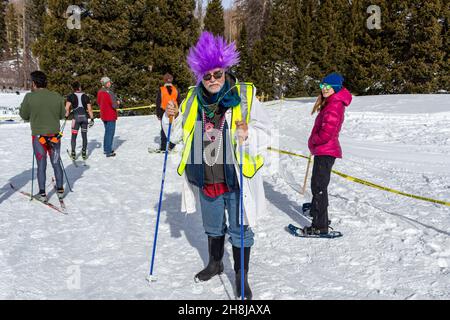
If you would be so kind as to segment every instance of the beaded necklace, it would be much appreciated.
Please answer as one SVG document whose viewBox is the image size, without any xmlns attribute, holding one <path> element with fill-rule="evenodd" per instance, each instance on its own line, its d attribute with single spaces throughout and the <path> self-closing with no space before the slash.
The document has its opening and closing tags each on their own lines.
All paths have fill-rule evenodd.
<svg viewBox="0 0 450 320">
<path fill-rule="evenodd" d="M 215 158 L 211 164 L 207 159 L 209 158 L 206 155 L 206 148 L 203 148 L 203 157 L 204 161 L 207 165 L 211 167 L 215 165 L 216 164 L 219 157 L 222 146 L 223 138 L 223 129 L 225 122 L 225 115 L 224 113 L 221 120 L 219 130 L 218 128 L 219 134 L 218 132 L 219 137 L 218 146 Z M 206 136 L 211 143 L 216 143 L 217 138 L 216 137 L 213 133 L 218 131 L 214 129 L 214 124 L 210 122 L 206 123 L 206 116 L 204 111 L 202 109 L 202 121 L 203 131 Z"/>
</svg>

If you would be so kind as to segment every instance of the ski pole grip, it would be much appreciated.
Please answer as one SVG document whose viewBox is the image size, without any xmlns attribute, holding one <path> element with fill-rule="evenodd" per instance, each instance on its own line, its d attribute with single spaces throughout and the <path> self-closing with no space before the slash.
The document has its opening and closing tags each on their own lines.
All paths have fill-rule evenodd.
<svg viewBox="0 0 450 320">
<path fill-rule="evenodd" d="M 170 116 L 169 119 L 169 123 L 172 124 L 173 120 L 173 116 Z"/>
</svg>

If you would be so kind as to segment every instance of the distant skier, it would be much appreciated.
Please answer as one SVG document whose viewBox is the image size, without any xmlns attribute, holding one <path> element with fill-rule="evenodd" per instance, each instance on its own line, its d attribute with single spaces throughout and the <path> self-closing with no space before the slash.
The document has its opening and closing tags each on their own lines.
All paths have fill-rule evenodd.
<svg viewBox="0 0 450 320">
<path fill-rule="evenodd" d="M 308 143 L 309 149 L 314 158 L 311 186 L 313 196 L 311 206 L 310 213 L 313 218 L 311 226 L 303 228 L 303 234 L 308 235 L 325 235 L 329 233 L 328 208 L 328 188 L 331 172 L 336 158 L 342 158 L 342 152 L 339 140 L 339 135 L 344 119 L 345 108 L 350 105 L 352 99 L 352 95 L 347 89 L 343 87 L 344 77 L 338 73 L 331 73 L 322 79 L 320 86 L 322 91 L 317 100 L 311 114 L 318 112 Z"/>
<path fill-rule="evenodd" d="M 163 127 L 167 132 L 169 117 L 174 117 L 171 138 L 173 142 L 183 141 L 182 159 L 177 173 L 185 176 L 182 193 L 182 211 L 192 212 L 196 211 L 196 204 L 200 205 L 204 229 L 208 237 L 209 262 L 207 266 L 194 277 L 198 280 L 206 281 L 223 272 L 224 268 L 223 262 L 225 234 L 229 235 L 233 254 L 237 294 L 251 300 L 252 294 L 248 281 L 250 250 L 254 243 L 254 234 L 250 226 L 255 225 L 257 215 L 265 211 L 265 196 L 262 177 L 259 171 L 264 162 L 263 156 L 269 144 L 271 122 L 263 107 L 256 97 L 256 90 L 251 83 L 239 82 L 228 70 L 240 60 L 234 43 L 228 44 L 224 38 L 203 31 L 195 47 L 191 48 L 187 60 L 189 65 L 197 80 L 197 86 L 191 88 L 179 109 L 175 103 L 169 103 L 163 118 Z M 240 193 L 239 177 L 240 173 L 239 158 L 240 140 L 244 141 L 243 185 L 245 218 L 244 223 L 244 271 L 245 279 L 244 288 L 241 288 L 241 274 Z"/>
<path fill-rule="evenodd" d="M 90 98 L 86 94 L 81 91 L 81 84 L 77 81 L 72 84 L 74 92 L 67 97 L 66 104 L 66 119 L 72 111 L 73 115 L 72 126 L 71 149 L 71 157 L 74 161 L 76 157 L 76 141 L 78 133 L 81 127 L 82 141 L 82 152 L 81 154 L 83 159 L 86 160 L 87 156 L 87 135 L 88 127 L 91 128 L 94 124 L 94 116 L 91 105 Z"/>
<path fill-rule="evenodd" d="M 172 83 L 173 81 L 173 77 L 170 73 L 166 73 L 163 78 L 164 84 L 158 91 L 156 102 L 156 110 L 157 118 L 161 121 L 169 101 L 174 101 L 178 107 L 181 103 L 181 97 L 176 88 Z M 166 150 L 167 138 L 161 123 L 161 136 L 160 151 L 163 152 Z M 172 143 L 169 143 L 169 152 L 176 146 Z"/>
<path fill-rule="evenodd" d="M 34 153 L 37 163 L 37 174 L 39 189 L 39 194 L 35 197 L 42 201 L 46 202 L 47 200 L 45 188 L 46 184 L 46 177 L 47 155 L 48 153 L 53 168 L 56 180 L 57 192 L 60 197 L 64 194 L 63 181 L 63 171 L 60 161 L 61 135 L 59 134 L 60 128 L 60 120 L 65 118 L 64 98 L 60 95 L 47 89 L 47 77 L 42 71 L 35 71 L 31 73 L 32 87 L 32 92 L 26 94 L 20 108 L 20 115 L 23 120 L 30 121 L 32 133 L 32 141 Z"/>
<path fill-rule="evenodd" d="M 120 102 L 117 98 L 111 87 L 112 85 L 110 78 L 104 76 L 101 80 L 102 88 L 98 91 L 97 96 L 97 103 L 100 108 L 100 116 L 104 124 L 105 129 L 104 140 L 103 146 L 106 157 L 113 157 L 117 155 L 112 148 L 116 126 L 117 116 L 117 110 L 120 104 Z"/>
</svg>

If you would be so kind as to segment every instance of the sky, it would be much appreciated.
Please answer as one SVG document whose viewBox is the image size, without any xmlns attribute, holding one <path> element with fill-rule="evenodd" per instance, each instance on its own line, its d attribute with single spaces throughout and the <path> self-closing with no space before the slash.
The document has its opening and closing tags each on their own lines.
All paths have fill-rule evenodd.
<svg viewBox="0 0 450 320">
<path fill-rule="evenodd" d="M 230 8 L 232 4 L 233 0 L 222 0 L 223 7 L 226 8 Z"/>
</svg>

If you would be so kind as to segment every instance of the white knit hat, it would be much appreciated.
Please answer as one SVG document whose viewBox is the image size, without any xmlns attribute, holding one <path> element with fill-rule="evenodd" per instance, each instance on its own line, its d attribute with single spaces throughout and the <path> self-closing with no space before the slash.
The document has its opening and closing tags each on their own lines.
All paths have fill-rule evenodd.
<svg viewBox="0 0 450 320">
<path fill-rule="evenodd" d="M 111 79 L 108 77 L 104 77 L 100 80 L 103 86 L 104 85 L 105 85 L 109 82 L 111 82 Z"/>
</svg>

